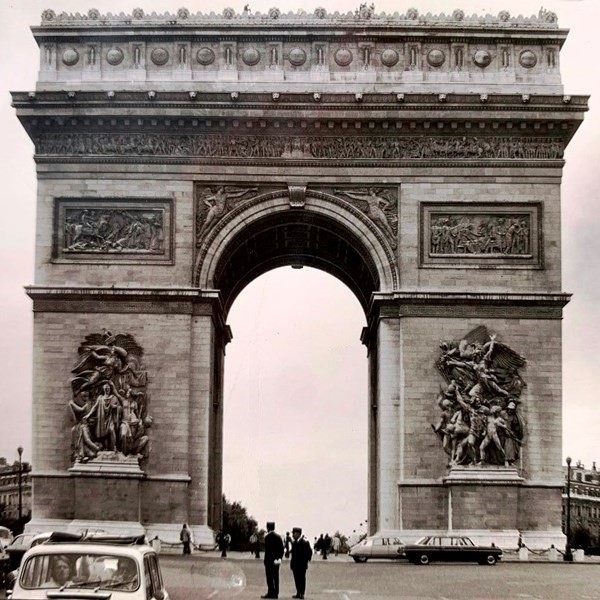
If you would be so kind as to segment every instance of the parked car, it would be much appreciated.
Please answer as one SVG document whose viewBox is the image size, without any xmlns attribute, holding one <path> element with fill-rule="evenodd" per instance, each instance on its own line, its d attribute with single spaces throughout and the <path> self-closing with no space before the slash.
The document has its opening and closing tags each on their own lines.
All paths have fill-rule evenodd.
<svg viewBox="0 0 600 600">
<path fill-rule="evenodd" d="M 404 558 L 404 549 L 405 545 L 403 541 L 396 537 L 378 536 L 369 536 L 349 549 L 349 555 L 357 562 L 363 563 L 370 559 L 397 559 Z"/>
<path fill-rule="evenodd" d="M 413 544 L 406 545 L 404 550 L 407 559 L 412 563 L 425 565 L 435 561 L 476 562 L 483 565 L 494 565 L 502 557 L 502 550 L 495 546 L 483 546 L 474 544 L 470 537 L 460 536 L 425 536 Z"/>
<path fill-rule="evenodd" d="M 158 556 L 152 548 L 144 543 L 143 537 L 138 538 L 115 536 L 104 536 L 103 542 L 87 539 L 75 542 L 66 538 L 62 540 L 54 538 L 27 551 L 24 557 L 12 591 L 12 600 L 46 600 L 50 598 L 92 598 L 118 600 L 169 600 L 169 596 L 164 586 Z"/>
<path fill-rule="evenodd" d="M 26 533 L 17 535 L 6 548 L 6 551 L 9 557 L 9 572 L 18 569 L 23 556 L 28 549 L 46 541 L 51 537 L 52 532 L 39 533 L 41 534 Z"/>
</svg>

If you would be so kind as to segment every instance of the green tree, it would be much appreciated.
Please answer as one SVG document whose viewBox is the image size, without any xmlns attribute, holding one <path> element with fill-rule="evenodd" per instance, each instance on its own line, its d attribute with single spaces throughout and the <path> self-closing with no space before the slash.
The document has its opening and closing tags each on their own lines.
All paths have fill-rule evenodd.
<svg viewBox="0 0 600 600">
<path fill-rule="evenodd" d="M 223 518 L 222 529 L 224 533 L 228 533 L 231 537 L 231 543 L 230 547 L 232 550 L 245 551 L 249 551 L 249 539 L 253 532 L 257 532 L 260 538 L 262 538 L 262 532 L 257 531 L 257 521 L 252 517 L 248 515 L 247 510 L 240 502 L 236 501 L 230 502 L 223 494 Z"/>
</svg>

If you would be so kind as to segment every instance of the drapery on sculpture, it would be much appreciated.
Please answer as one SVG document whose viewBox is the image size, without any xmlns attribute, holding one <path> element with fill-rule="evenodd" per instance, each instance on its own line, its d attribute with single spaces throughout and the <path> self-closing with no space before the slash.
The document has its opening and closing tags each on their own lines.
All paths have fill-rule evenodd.
<svg viewBox="0 0 600 600">
<path fill-rule="evenodd" d="M 437 423 L 432 425 L 433 431 L 438 435 L 449 458 L 449 466 L 460 465 L 498 465 L 511 466 L 519 459 L 525 432 L 525 426 L 519 410 L 521 393 L 526 384 L 517 370 L 526 364 L 525 359 L 506 345 L 496 339 L 496 334 L 490 334 L 485 326 L 479 326 L 458 342 L 440 342 L 441 354 L 436 365 L 447 383 L 437 399 L 441 414 Z"/>
<path fill-rule="evenodd" d="M 135 457 L 140 460 L 148 459 L 149 443 L 147 429 L 152 426 L 152 419 L 147 412 L 147 397 L 146 390 L 147 374 L 142 365 L 143 350 L 130 334 L 113 334 L 104 328 L 102 332 L 86 335 L 85 341 L 78 349 L 79 361 L 72 371 L 75 375 L 71 381 L 73 399 L 69 403 L 69 409 L 74 422 L 72 429 L 72 462 L 86 462 L 92 459 L 101 459 L 100 453 L 110 453 L 111 458 Z"/>
</svg>

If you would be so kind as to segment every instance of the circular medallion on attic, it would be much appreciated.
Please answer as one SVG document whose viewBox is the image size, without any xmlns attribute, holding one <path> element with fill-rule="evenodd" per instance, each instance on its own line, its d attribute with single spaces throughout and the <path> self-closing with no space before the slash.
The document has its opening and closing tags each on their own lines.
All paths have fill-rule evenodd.
<svg viewBox="0 0 600 600">
<path fill-rule="evenodd" d="M 204 66 L 210 65 L 215 61 L 215 55 L 211 48 L 203 47 L 198 50 L 196 54 L 196 58 L 198 63 Z"/>
<path fill-rule="evenodd" d="M 301 48 L 296 47 L 292 49 L 289 53 L 288 59 L 290 63 L 294 66 L 299 66 L 303 65 L 306 61 L 307 57 L 305 51 Z"/>
<path fill-rule="evenodd" d="M 473 62 L 478 66 L 484 68 L 488 66 L 492 62 L 492 57 L 489 51 L 485 50 L 477 50 L 473 56 Z"/>
<path fill-rule="evenodd" d="M 112 47 L 107 51 L 106 55 L 106 59 L 109 64 L 115 66 L 119 65 L 124 59 L 124 53 L 120 48 L 116 47 Z"/>
<path fill-rule="evenodd" d="M 79 57 L 79 53 L 73 48 L 69 48 L 64 51 L 62 55 L 62 60 L 65 65 L 69 66 L 73 66 L 78 63 Z"/>
<path fill-rule="evenodd" d="M 384 66 L 391 67 L 395 66 L 398 62 L 399 58 L 399 55 L 397 51 L 393 49 L 387 49 L 382 52 L 381 61 Z"/>
<path fill-rule="evenodd" d="M 445 61 L 445 55 L 443 51 L 438 49 L 431 49 L 427 54 L 427 61 L 430 66 L 435 67 L 439 67 L 443 65 Z"/>
<path fill-rule="evenodd" d="M 154 64 L 158 66 L 163 66 L 168 62 L 169 58 L 169 52 L 165 48 L 159 47 L 153 49 L 151 53 L 151 59 Z"/>
<path fill-rule="evenodd" d="M 242 59 L 245 64 L 249 66 L 253 66 L 259 63 L 260 59 L 260 54 L 258 50 L 254 47 L 250 47 L 245 49 L 242 55 Z"/>
<path fill-rule="evenodd" d="M 519 62 L 522 67 L 529 69 L 534 67 L 537 63 L 537 58 L 534 52 L 528 50 L 524 50 L 526 51 L 521 52 L 519 56 Z"/>
<path fill-rule="evenodd" d="M 337 64 L 342 67 L 346 67 L 352 63 L 353 57 L 352 53 L 349 49 L 345 48 L 340 48 L 335 52 L 334 59 Z"/>
</svg>

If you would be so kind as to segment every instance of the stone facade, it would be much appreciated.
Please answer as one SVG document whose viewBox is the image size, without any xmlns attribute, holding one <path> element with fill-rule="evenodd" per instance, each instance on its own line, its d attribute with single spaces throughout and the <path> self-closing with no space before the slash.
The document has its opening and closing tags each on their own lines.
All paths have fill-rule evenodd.
<svg viewBox="0 0 600 600">
<path fill-rule="evenodd" d="M 563 95 L 558 54 L 567 34 L 548 11 L 524 20 L 507 14 L 472 18 L 457 10 L 451 16 L 379 15 L 366 6 L 349 14 L 251 14 L 193 15 L 183 8 L 175 15 L 100 15 L 58 15 L 48 10 L 33 31 L 41 50 L 37 90 L 12 94 L 17 114 L 35 144 L 38 182 L 36 280 L 28 289 L 34 308 L 34 499 L 32 528 L 102 523 L 104 529 L 130 529 L 173 539 L 182 521 L 193 525 L 197 541 L 209 540 L 220 525 L 224 349 L 231 336 L 226 315 L 237 294 L 255 277 L 279 265 L 308 265 L 327 271 L 348 285 L 364 308 L 368 323 L 361 337 L 369 351 L 369 526 L 374 530 L 395 531 L 408 541 L 424 531 L 456 529 L 513 547 L 521 529 L 529 547 L 565 544 L 560 530 L 561 452 L 561 314 L 570 296 L 561 292 L 560 189 L 564 150 L 587 111 L 587 98 Z M 436 399 L 443 381 L 437 367 L 440 340 L 460 340 L 481 325 L 526 360 L 519 409 L 527 426 L 518 462 L 511 466 L 448 468 L 448 459 L 431 427 L 440 414 Z M 68 401 L 72 398 L 71 373 L 82 339 L 103 330 L 131 335 L 144 350 L 145 400 L 153 421 L 148 454 L 135 470 L 94 458 L 73 467 L 70 462 Z M 95 349 L 101 356 L 114 355 L 113 341 Z M 91 393 L 106 369 L 96 364 Z"/>
</svg>

